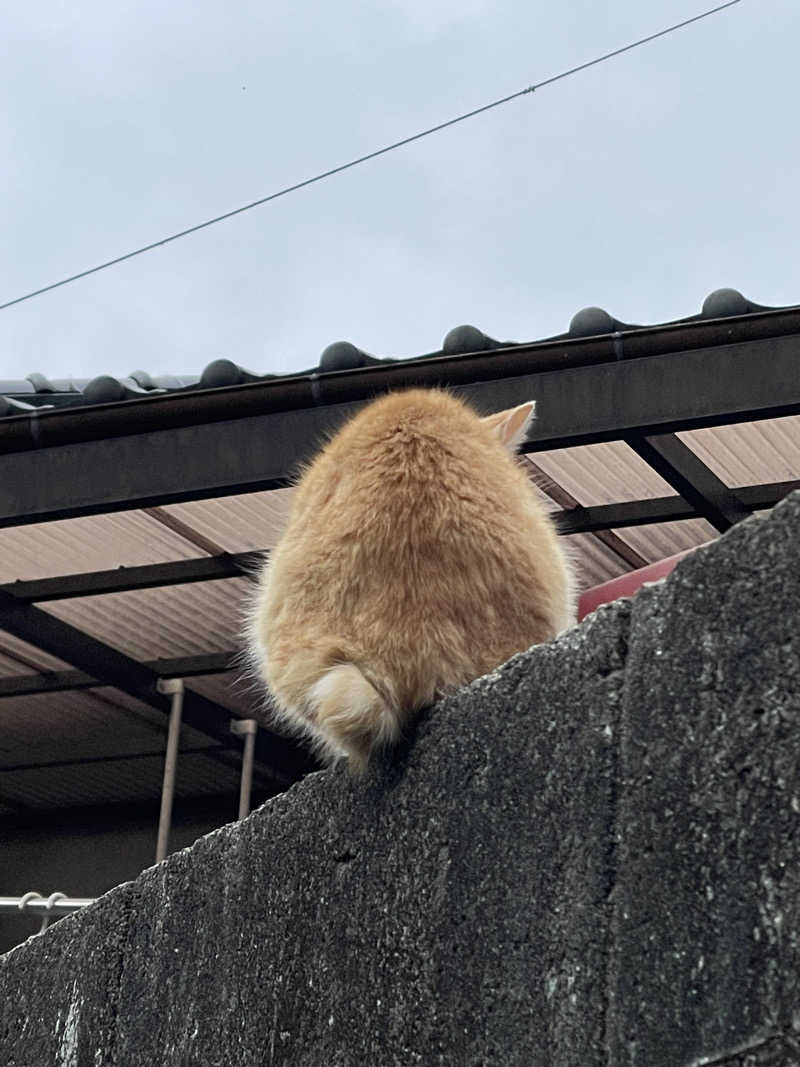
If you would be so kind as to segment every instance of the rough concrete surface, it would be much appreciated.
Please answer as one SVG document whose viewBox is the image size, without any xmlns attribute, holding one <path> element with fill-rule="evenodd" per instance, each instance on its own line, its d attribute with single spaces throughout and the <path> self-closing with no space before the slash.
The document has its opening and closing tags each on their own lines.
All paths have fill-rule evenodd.
<svg viewBox="0 0 800 1067">
<path fill-rule="evenodd" d="M 4 992 L 0 1063 L 15 1067 L 173 1067 L 482 1065 L 654 1067 L 800 1065 L 800 641 L 798 637 L 800 494 L 764 518 L 754 518 L 681 563 L 668 581 L 600 611 L 558 641 L 531 650 L 427 712 L 404 744 L 355 784 L 339 769 L 314 775 L 239 823 L 222 828 L 0 959 Z"/>
</svg>

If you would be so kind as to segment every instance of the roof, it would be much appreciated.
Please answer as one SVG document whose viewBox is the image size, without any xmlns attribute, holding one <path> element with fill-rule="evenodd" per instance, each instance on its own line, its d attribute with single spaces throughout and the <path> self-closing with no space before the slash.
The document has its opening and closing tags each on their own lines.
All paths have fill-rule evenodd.
<svg viewBox="0 0 800 1067">
<path fill-rule="evenodd" d="M 40 372 L 33 372 L 19 380 L 0 380 L 0 416 L 26 413 L 32 409 L 46 409 L 108 403 L 174 393 L 183 393 L 255 382 L 362 368 L 397 362 L 395 358 L 372 355 L 348 341 L 337 341 L 327 346 L 314 367 L 287 375 L 261 374 L 248 370 L 229 359 L 220 358 L 211 362 L 197 375 L 151 375 L 145 370 L 134 370 L 123 379 L 103 374 L 92 379 L 50 378 Z M 700 313 L 659 325 L 678 325 L 780 309 L 753 303 L 735 289 L 726 288 L 713 291 L 704 301 Z M 411 358 L 416 360 L 506 349 L 520 343 L 494 339 L 472 325 L 460 325 L 447 332 L 440 349 Z M 555 342 L 647 328 L 618 320 L 600 307 L 585 307 L 574 315 L 566 332 L 542 340 L 538 343 Z"/>
<path fill-rule="evenodd" d="M 577 563 L 582 589 L 710 540 L 740 519 L 774 504 L 800 481 L 800 309 L 758 307 L 731 289 L 709 295 L 700 314 L 652 327 L 621 323 L 597 307 L 578 312 L 565 334 L 528 343 L 499 342 L 468 326 L 449 332 L 441 349 L 409 360 L 381 360 L 343 342 L 328 347 L 314 371 L 286 376 L 255 375 L 219 360 L 194 379 L 95 379 L 93 383 L 46 381 L 38 376 L 0 386 L 7 403 L 0 425 L 0 765 L 4 769 L 0 815 L 16 816 L 72 807 L 151 804 L 158 799 L 168 703 L 155 684 L 159 678 L 183 676 L 187 687 L 177 798 L 233 795 L 238 787 L 239 741 L 229 733 L 230 717 L 248 717 L 259 698 L 236 668 L 243 607 L 257 555 L 277 542 L 289 511 L 293 471 L 343 419 L 377 392 L 406 385 L 448 385 L 490 411 L 534 396 L 539 416 L 520 460 L 550 502 Z M 314 765 L 297 746 L 263 730 L 259 734 L 256 784 L 263 794 L 280 789 Z"/>
</svg>

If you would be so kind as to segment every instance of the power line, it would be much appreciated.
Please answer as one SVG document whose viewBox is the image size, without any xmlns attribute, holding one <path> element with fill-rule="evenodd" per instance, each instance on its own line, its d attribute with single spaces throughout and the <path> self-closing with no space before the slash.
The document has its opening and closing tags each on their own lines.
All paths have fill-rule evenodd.
<svg viewBox="0 0 800 1067">
<path fill-rule="evenodd" d="M 0 311 L 123 262 L 318 182 L 502 105 L 669 34 L 737 4 L 741 0 L 729 0 L 715 7 L 539 82 L 398 141 L 248 203 L 161 239 L 3 303 Z"/>
</svg>

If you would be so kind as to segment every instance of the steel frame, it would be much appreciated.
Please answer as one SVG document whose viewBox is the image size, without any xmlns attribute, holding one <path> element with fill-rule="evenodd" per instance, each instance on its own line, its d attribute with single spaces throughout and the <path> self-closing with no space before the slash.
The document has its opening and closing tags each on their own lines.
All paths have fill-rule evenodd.
<svg viewBox="0 0 800 1067">
<path fill-rule="evenodd" d="M 625 441 L 680 495 L 591 507 L 567 506 L 558 519 L 561 534 L 610 532 L 620 528 L 704 517 L 720 531 L 800 487 L 800 479 L 730 490 L 675 434 L 679 431 L 800 413 L 800 310 L 790 310 L 626 332 L 605 337 L 522 345 L 467 356 L 427 358 L 348 371 L 71 410 L 58 410 L 0 420 L 0 526 L 12 526 L 285 486 L 323 438 L 362 404 L 386 389 L 417 385 L 450 387 L 486 411 L 500 410 L 530 395 L 537 399 L 537 417 L 526 453 L 611 440 Z M 35 603 L 251 575 L 265 553 L 247 552 L 11 583 L 0 587 L 0 627 L 73 665 L 75 669 L 0 679 L 0 697 L 111 685 L 168 714 L 170 701 L 158 690 L 158 679 L 224 672 L 235 666 L 233 652 L 140 663 L 36 607 Z M 289 781 L 315 765 L 295 743 L 261 730 L 255 758 L 277 780 Z M 183 720 L 217 742 L 218 759 L 227 757 L 231 711 L 187 689 Z"/>
<path fill-rule="evenodd" d="M 627 444 L 688 502 L 693 505 L 697 512 L 719 531 L 723 532 L 751 514 L 751 510 L 744 505 L 738 495 L 711 471 L 688 446 L 675 435 L 643 436 L 628 433 L 625 439 Z"/>
<path fill-rule="evenodd" d="M 0 677 L 0 699 L 51 692 L 88 689 L 106 686 L 110 683 L 81 670 L 63 670 Z M 147 661 L 142 665 L 161 679 L 188 678 L 223 673 L 237 669 L 240 665 L 240 654 L 235 652 L 216 652 L 193 656 Z M 229 712 L 229 718 L 234 714 Z"/>
<path fill-rule="evenodd" d="M 13 594 L 0 590 L 0 624 L 3 629 L 39 648 L 70 663 L 102 684 L 114 687 L 167 715 L 170 711 L 170 699 L 158 690 L 159 674 L 149 666 L 126 655 L 77 628 L 36 607 L 18 600 Z M 291 776 L 312 768 L 314 764 L 297 744 L 281 736 L 262 729 L 258 738 L 256 758 L 262 766 L 278 777 L 287 773 Z M 182 720 L 194 729 L 223 744 L 229 741 L 229 721 L 240 716 L 193 691 L 186 691 Z"/>
<path fill-rule="evenodd" d="M 0 590 L 13 595 L 17 600 L 29 603 L 37 603 L 104 594 L 124 592 L 238 577 L 249 577 L 266 557 L 267 552 L 243 552 L 147 565 L 117 568 L 92 572 L 71 574 L 52 578 L 21 581 L 0 585 Z"/>
</svg>

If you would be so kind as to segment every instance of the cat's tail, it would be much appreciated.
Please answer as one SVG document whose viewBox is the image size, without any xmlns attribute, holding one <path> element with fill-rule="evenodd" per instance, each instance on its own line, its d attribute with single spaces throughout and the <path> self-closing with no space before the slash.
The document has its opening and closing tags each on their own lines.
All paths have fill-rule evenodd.
<svg viewBox="0 0 800 1067">
<path fill-rule="evenodd" d="M 400 732 L 398 717 L 387 701 L 370 682 L 355 664 L 343 663 L 330 668 L 313 686 L 308 696 L 308 704 L 316 730 L 337 749 L 347 753 L 350 766 L 356 775 L 363 773 L 371 754 L 376 748 L 396 742 Z"/>
</svg>

